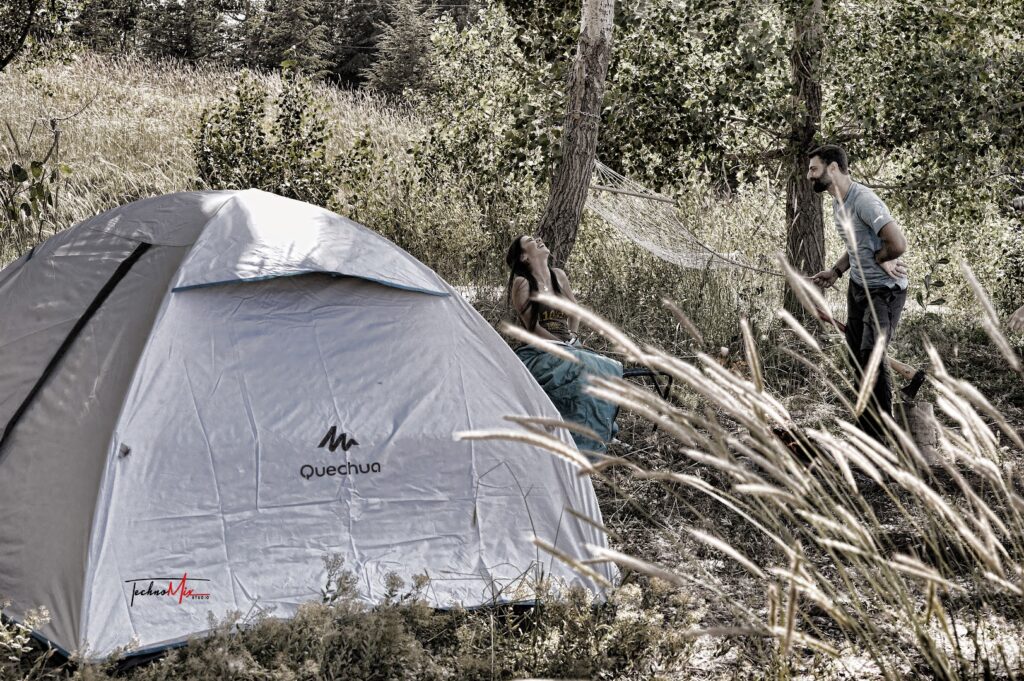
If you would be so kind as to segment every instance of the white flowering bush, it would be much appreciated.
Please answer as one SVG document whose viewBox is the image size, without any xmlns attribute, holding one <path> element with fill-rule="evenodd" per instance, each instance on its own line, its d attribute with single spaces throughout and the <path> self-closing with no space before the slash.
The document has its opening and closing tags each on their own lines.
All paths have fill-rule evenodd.
<svg viewBox="0 0 1024 681">
<path fill-rule="evenodd" d="M 29 678 L 45 663 L 45 657 L 27 659 L 33 650 L 31 631 L 44 625 L 51 619 L 48 611 L 44 606 L 27 611 L 22 624 L 9 620 L 0 620 L 0 681 Z M 2 601 L 0 605 L 0 610 L 6 610 L 10 605 L 10 601 Z"/>
</svg>

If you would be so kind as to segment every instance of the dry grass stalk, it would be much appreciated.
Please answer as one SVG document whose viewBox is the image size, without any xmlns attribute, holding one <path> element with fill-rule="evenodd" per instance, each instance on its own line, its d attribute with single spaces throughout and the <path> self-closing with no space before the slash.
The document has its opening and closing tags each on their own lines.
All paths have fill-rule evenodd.
<svg viewBox="0 0 1024 681">
<path fill-rule="evenodd" d="M 1006 360 L 1010 368 L 1018 373 L 1022 372 L 1020 359 L 1001 331 L 997 314 L 987 294 L 976 278 L 970 266 L 965 262 L 961 262 L 961 270 L 977 300 L 982 307 L 984 313 L 981 320 L 983 327 L 990 338 Z"/>
<path fill-rule="evenodd" d="M 549 429 L 561 429 L 576 433 L 595 441 L 602 441 L 601 436 L 591 429 L 581 424 L 565 421 L 560 419 L 537 417 L 506 415 L 504 419 L 522 425 L 541 434 L 546 434 Z"/>
<path fill-rule="evenodd" d="M 704 346 L 704 341 L 703 336 L 687 315 L 685 315 L 679 307 L 669 300 L 663 298 L 662 302 L 664 307 L 668 309 L 686 333 L 699 345 Z"/>
<path fill-rule="evenodd" d="M 819 344 L 803 325 L 798 322 L 789 312 L 784 309 L 779 309 L 776 314 L 803 343 L 819 354 L 822 352 Z"/>
<path fill-rule="evenodd" d="M 748 558 L 726 542 L 719 538 L 701 531 L 692 528 L 687 530 L 688 533 L 699 541 L 715 548 L 727 555 L 757 577 L 764 579 L 767 575 Z"/>
<path fill-rule="evenodd" d="M 530 297 L 535 301 L 574 317 L 600 333 L 612 342 L 615 347 L 629 358 L 642 363 L 643 351 L 627 336 L 606 320 L 587 309 L 573 303 L 564 297 L 548 294 L 540 294 Z"/>
<path fill-rule="evenodd" d="M 555 342 L 532 333 L 521 327 L 504 321 L 499 327 L 499 331 L 504 334 L 563 360 L 577 365 L 581 361 L 562 346 Z"/>
<path fill-rule="evenodd" d="M 764 382 L 760 356 L 757 350 L 756 344 L 751 331 L 749 321 L 744 317 L 740 322 L 741 332 L 743 337 L 745 352 L 755 390 L 761 394 L 764 390 Z"/>
<path fill-rule="evenodd" d="M 533 537 L 533 541 L 534 545 L 563 563 L 571 567 L 581 574 L 586 576 L 605 588 L 609 588 L 613 586 L 598 572 L 574 558 L 552 545 L 537 537 Z"/>
<path fill-rule="evenodd" d="M 555 438 L 532 431 L 525 432 L 521 431 L 495 429 L 483 431 L 461 431 L 453 434 L 454 440 L 487 441 L 515 441 L 530 444 L 542 448 L 579 467 L 584 470 L 591 470 L 591 463 L 574 448 Z"/>
<path fill-rule="evenodd" d="M 651 576 L 715 593 L 741 616 L 736 626 L 698 627 L 688 635 L 774 636 L 784 657 L 803 647 L 834 654 L 833 641 L 816 638 L 818 625 L 805 612 L 801 599 L 820 608 L 887 678 L 896 678 L 910 665 L 923 665 L 939 674 L 962 675 L 959 653 L 965 624 L 946 611 L 942 594 L 969 594 L 984 601 L 989 593 L 1019 598 L 1024 580 L 1024 498 L 1015 492 L 1016 467 L 1001 466 L 999 444 L 988 421 L 1004 432 L 1011 427 L 979 390 L 950 376 L 937 355 L 931 363 L 940 409 L 957 427 L 939 427 L 939 441 L 946 458 L 933 468 L 909 435 L 891 417 L 882 416 L 891 432 L 890 441 L 880 444 L 846 419 L 834 419 L 815 428 L 801 428 L 821 454 L 808 466 L 794 458 L 772 428 L 794 432 L 793 420 L 785 406 L 773 396 L 763 374 L 750 328 L 740 325 L 752 375 L 749 381 L 702 353 L 691 363 L 650 348 L 628 350 L 641 362 L 673 376 L 682 391 L 692 391 L 707 403 L 704 413 L 685 413 L 643 390 L 612 380 L 598 380 L 589 390 L 658 424 L 681 443 L 676 457 L 701 465 L 702 475 L 643 467 L 611 458 L 600 470 L 623 465 L 638 480 L 656 480 L 680 488 L 679 498 L 701 494 L 759 540 L 769 540 L 774 553 L 789 563 L 789 568 L 769 567 L 746 535 L 733 531 L 734 524 L 687 530 L 688 536 L 725 554 L 767 587 L 767 622 L 722 588 L 718 580 L 699 580 L 611 550 L 594 555 Z M 959 490 L 959 501 L 952 504 L 946 492 L 932 487 L 936 471 L 944 471 Z M 877 344 L 865 369 L 864 385 L 870 385 L 881 367 L 884 345 Z M 795 285 L 811 310 L 824 302 L 799 279 Z M 848 414 L 860 414 L 871 407 L 868 391 L 861 389 Z M 828 381 L 840 371 L 825 360 L 814 364 L 816 375 Z M 984 490 L 967 482 L 958 465 L 976 471 Z M 804 344 L 821 353 L 814 337 L 793 329 Z M 726 430 L 718 419 L 723 413 L 740 425 Z M 907 540 L 922 557 L 905 555 Z M 1007 441 L 1019 445 L 1020 435 L 1007 433 Z M 791 329 L 797 320 L 780 315 Z M 879 503 L 889 510 L 880 518 Z M 863 484 L 861 473 L 875 486 Z"/>
<path fill-rule="evenodd" d="M 884 335 L 879 335 L 868 361 L 867 366 L 863 368 L 863 375 L 854 412 L 855 416 L 860 417 L 868 406 L 885 351 L 886 345 L 886 339 Z"/>
</svg>

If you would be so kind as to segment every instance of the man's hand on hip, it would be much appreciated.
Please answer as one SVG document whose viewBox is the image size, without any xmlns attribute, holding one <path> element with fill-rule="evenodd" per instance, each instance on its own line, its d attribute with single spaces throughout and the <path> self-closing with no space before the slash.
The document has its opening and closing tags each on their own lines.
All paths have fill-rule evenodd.
<svg viewBox="0 0 1024 681">
<path fill-rule="evenodd" d="M 879 263 L 880 267 L 891 277 L 895 279 L 900 279 L 908 276 L 908 270 L 907 268 L 901 259 L 897 259 Z"/>
</svg>

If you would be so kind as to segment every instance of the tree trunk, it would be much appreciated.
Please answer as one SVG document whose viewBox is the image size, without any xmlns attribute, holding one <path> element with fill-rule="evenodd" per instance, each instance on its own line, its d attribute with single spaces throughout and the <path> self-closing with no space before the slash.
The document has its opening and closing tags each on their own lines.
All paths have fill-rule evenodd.
<svg viewBox="0 0 1024 681">
<path fill-rule="evenodd" d="M 575 241 L 593 171 L 606 77 L 612 50 L 614 0 L 583 0 L 581 27 L 577 54 L 568 81 L 567 111 L 561 142 L 561 154 L 552 181 L 550 197 L 538 227 L 538 234 L 549 246 L 554 264 L 562 266 L 567 262 Z"/>
<path fill-rule="evenodd" d="M 787 154 L 790 174 L 787 184 L 786 209 L 787 259 L 797 271 L 810 275 L 824 269 L 824 227 L 822 209 L 822 197 L 813 190 L 812 183 L 807 180 L 808 152 L 814 148 L 821 121 L 821 98 L 820 69 L 823 44 L 821 28 L 824 20 L 822 4 L 823 0 L 798 0 L 794 21 L 795 35 L 790 57 L 792 74 L 793 118 Z M 802 307 L 791 291 L 787 289 L 784 305 L 791 313 L 802 316 Z"/>
<path fill-rule="evenodd" d="M 0 20 L 5 24 L 0 31 L 0 71 L 4 70 L 8 64 L 12 62 L 22 49 L 29 35 L 35 16 L 40 4 L 40 0 L 16 0 L 12 2 L 7 0 L 7 7 L 0 12 Z"/>
</svg>

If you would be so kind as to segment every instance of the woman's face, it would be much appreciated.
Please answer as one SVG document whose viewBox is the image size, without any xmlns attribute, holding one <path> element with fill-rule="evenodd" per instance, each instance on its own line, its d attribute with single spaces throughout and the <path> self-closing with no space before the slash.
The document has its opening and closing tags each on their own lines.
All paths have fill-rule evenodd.
<svg viewBox="0 0 1024 681">
<path fill-rule="evenodd" d="M 548 255 L 549 251 L 547 247 L 540 238 L 532 236 L 523 236 L 520 240 L 522 255 L 523 260 L 529 259 L 541 254 Z"/>
</svg>

